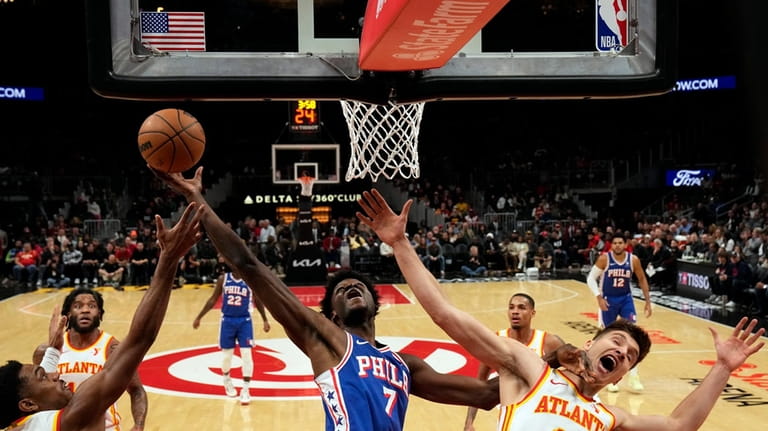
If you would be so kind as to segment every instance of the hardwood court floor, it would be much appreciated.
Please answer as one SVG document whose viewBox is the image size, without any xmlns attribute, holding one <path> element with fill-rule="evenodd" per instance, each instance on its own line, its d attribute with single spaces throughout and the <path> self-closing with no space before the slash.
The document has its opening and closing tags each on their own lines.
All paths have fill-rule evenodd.
<svg viewBox="0 0 768 431">
<path fill-rule="evenodd" d="M 217 343 L 219 312 L 213 309 L 204 319 L 200 329 L 192 330 L 191 322 L 211 292 L 210 286 L 174 290 L 164 325 L 140 371 L 149 395 L 149 414 L 145 430 L 176 430 L 199 429 L 230 430 L 263 429 L 291 431 L 323 429 L 323 411 L 313 382 L 308 361 L 286 338 L 283 329 L 273 320 L 273 330 L 266 335 L 257 321 L 255 328 L 257 343 L 254 354 L 257 372 L 251 390 L 254 398 L 249 406 L 240 406 L 237 401 L 223 396 Z M 730 327 L 655 305 L 653 317 L 638 322 L 652 333 L 655 346 L 640 367 L 640 374 L 646 390 L 642 395 L 630 394 L 624 384 L 616 395 L 605 391 L 600 394 L 604 401 L 641 414 L 668 414 L 706 373 L 715 354 L 708 325 L 725 337 L 732 331 Z M 520 291 L 531 294 L 537 302 L 534 326 L 557 334 L 573 344 L 580 345 L 596 330 L 596 306 L 583 283 L 572 280 L 541 280 L 532 282 L 519 281 L 442 284 L 443 288 L 453 303 L 474 315 L 492 329 L 507 328 L 506 305 L 510 294 Z M 403 303 L 401 296 L 414 301 L 413 295 L 407 285 L 388 286 L 377 324 L 378 338 L 394 347 L 421 354 L 440 371 L 473 374 L 477 363 L 465 360 L 462 352 L 426 315 L 417 303 Z M 731 430 L 748 431 L 764 429 L 768 411 L 768 348 L 749 359 L 743 368 L 735 372 L 702 430 L 713 431 Z M 28 362 L 36 345 L 45 340 L 49 316 L 54 304 L 60 304 L 67 291 L 43 290 L 12 297 L 0 302 L 0 309 L 7 322 L 1 329 L 0 362 L 11 358 Z M 405 429 L 442 431 L 463 429 L 466 407 L 439 405 L 412 396 Z M 124 337 L 134 310 L 143 292 L 130 289 L 121 292 L 103 288 L 106 313 L 102 328 L 120 338 Z M 475 425 L 478 430 L 495 430 L 495 412 L 479 412 Z M 132 423 L 128 398 L 123 395 L 120 405 L 127 429 Z M 232 376 L 239 376 L 239 363 L 236 359 Z M 316 305 L 316 297 L 308 294 L 306 301 Z"/>
</svg>

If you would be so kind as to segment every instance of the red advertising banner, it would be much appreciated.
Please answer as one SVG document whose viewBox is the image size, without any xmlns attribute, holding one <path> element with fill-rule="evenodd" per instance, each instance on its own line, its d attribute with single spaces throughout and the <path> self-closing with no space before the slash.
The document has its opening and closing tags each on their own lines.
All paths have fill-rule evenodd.
<svg viewBox="0 0 768 431">
<path fill-rule="evenodd" d="M 366 11 L 360 45 L 359 66 L 362 70 L 381 71 L 401 71 L 431 69 L 442 67 L 476 34 L 501 10 L 508 0 L 369 0 Z"/>
</svg>

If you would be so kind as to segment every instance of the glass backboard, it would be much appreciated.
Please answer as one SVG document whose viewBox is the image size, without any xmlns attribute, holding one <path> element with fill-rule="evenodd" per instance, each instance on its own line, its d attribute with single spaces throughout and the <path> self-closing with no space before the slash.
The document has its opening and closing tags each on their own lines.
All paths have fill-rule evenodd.
<svg viewBox="0 0 768 431">
<path fill-rule="evenodd" d="M 362 71 L 358 65 L 358 49 L 366 2 L 359 0 L 270 0 L 245 2 L 233 0 L 202 1 L 160 0 L 87 0 L 90 85 L 100 96 L 144 100 L 289 100 L 310 98 L 320 100 L 354 99 L 377 103 L 425 100 L 470 100 L 535 98 L 595 98 L 634 97 L 666 92 L 673 87 L 676 77 L 676 48 L 677 0 L 579 0 L 511 1 L 443 66 L 435 69 L 394 72 Z M 176 38 L 169 45 L 162 42 L 165 36 Z M 606 19 L 604 11 L 610 11 L 611 19 Z"/>
</svg>

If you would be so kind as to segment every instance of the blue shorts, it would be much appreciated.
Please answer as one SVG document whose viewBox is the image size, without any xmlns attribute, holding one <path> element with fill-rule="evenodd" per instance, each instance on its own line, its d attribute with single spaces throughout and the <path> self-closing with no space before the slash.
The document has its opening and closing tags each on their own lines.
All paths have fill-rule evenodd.
<svg viewBox="0 0 768 431">
<path fill-rule="evenodd" d="M 619 316 L 624 319 L 633 323 L 636 323 L 636 311 L 631 293 L 629 294 L 618 296 L 603 296 L 608 305 L 608 311 L 601 311 L 601 322 L 602 326 L 606 326 L 614 322 Z"/>
<path fill-rule="evenodd" d="M 223 316 L 221 322 L 219 344 L 222 349 L 233 349 L 237 343 L 242 347 L 251 348 L 253 340 L 253 328 L 250 316 L 235 317 L 227 316 Z"/>
</svg>

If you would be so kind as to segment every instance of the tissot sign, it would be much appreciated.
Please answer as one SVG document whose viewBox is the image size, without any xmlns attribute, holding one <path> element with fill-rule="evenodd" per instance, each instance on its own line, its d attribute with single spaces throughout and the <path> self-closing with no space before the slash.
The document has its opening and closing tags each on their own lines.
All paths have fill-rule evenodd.
<svg viewBox="0 0 768 431">
<path fill-rule="evenodd" d="M 140 379 L 147 391 L 161 394 L 200 398 L 226 398 L 222 385 L 221 354 L 218 345 L 208 345 L 163 352 L 147 356 L 139 368 Z M 251 397 L 265 399 L 306 399 L 318 397 L 318 389 L 314 381 L 311 365 L 307 357 L 288 338 L 255 340 L 252 350 L 254 365 L 254 374 L 250 384 Z M 379 337 L 379 341 L 390 346 L 396 351 L 412 354 L 423 359 L 439 372 L 475 376 L 478 369 L 478 363 L 460 346 L 450 341 L 396 337 Z M 231 375 L 236 387 L 242 387 L 241 361 L 236 355 L 233 360 Z"/>
</svg>

